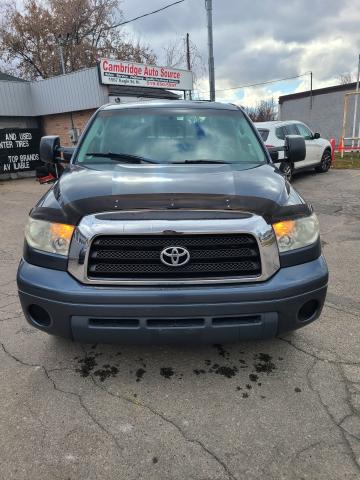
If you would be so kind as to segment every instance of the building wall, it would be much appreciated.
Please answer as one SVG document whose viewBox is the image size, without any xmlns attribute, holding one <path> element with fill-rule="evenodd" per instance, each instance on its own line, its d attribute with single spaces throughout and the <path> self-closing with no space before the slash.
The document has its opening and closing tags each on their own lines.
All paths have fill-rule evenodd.
<svg viewBox="0 0 360 480">
<path fill-rule="evenodd" d="M 39 122 L 37 118 L 35 117 L 16 117 L 0 116 L 0 129 L 5 128 L 38 128 L 39 126 Z"/>
<path fill-rule="evenodd" d="M 41 115 L 75 111 L 86 109 L 94 109 L 108 102 L 108 90 L 106 86 L 99 84 L 98 67 L 94 67 L 62 75 L 39 81 L 31 82 L 31 94 L 36 115 Z"/>
<path fill-rule="evenodd" d="M 0 116 L 36 116 L 88 109 L 94 109 L 108 102 L 108 91 L 107 87 L 99 83 L 98 71 L 96 67 L 93 67 L 68 74 L 32 82 L 0 81 Z"/>
<path fill-rule="evenodd" d="M 341 135 L 343 119 L 344 99 L 344 91 L 321 94 L 321 95 L 313 95 L 312 106 L 310 109 L 310 97 L 300 98 L 291 100 L 286 99 L 280 106 L 280 120 L 298 120 L 303 122 L 310 126 L 313 131 L 318 132 L 325 138 L 335 137 L 337 144 Z M 346 136 L 352 136 L 352 126 L 354 110 L 354 97 L 350 97 L 349 101 L 348 120 L 348 124 Z"/>
<path fill-rule="evenodd" d="M 30 88 L 30 82 L 0 81 L 0 116 L 34 116 L 34 108 Z"/>
<path fill-rule="evenodd" d="M 79 129 L 81 133 L 84 129 L 88 121 L 96 109 L 85 110 L 76 112 L 72 112 L 72 121 L 70 113 L 63 113 L 43 116 L 41 119 L 41 126 L 43 135 L 56 135 L 60 136 L 60 141 L 62 146 L 73 146 L 69 136 L 69 132 L 72 128 L 72 122 L 73 120 L 74 128 Z"/>
</svg>

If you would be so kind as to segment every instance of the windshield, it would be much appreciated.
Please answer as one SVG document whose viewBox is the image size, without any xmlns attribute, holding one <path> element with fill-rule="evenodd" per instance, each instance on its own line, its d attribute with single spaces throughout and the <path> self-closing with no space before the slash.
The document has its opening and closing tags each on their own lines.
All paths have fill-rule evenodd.
<svg viewBox="0 0 360 480">
<path fill-rule="evenodd" d="M 104 110 L 97 114 L 80 146 L 75 163 L 94 168 L 101 168 L 118 163 L 154 163 L 158 164 L 213 163 L 231 163 L 242 169 L 252 168 L 267 162 L 266 155 L 256 135 L 242 112 L 210 109 L 170 109 L 165 108 L 149 109 L 132 108 L 134 109 Z"/>
</svg>

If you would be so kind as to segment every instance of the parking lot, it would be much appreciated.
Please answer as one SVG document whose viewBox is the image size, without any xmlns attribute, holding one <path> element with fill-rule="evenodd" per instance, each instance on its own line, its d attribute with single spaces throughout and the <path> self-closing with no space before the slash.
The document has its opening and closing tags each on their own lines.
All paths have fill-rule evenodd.
<svg viewBox="0 0 360 480">
<path fill-rule="evenodd" d="M 1 236 L 0 241 L 0 432 L 1 478 L 21 480 L 134 479 L 214 480 L 231 479 L 341 479 L 354 480 L 360 477 L 360 269 L 360 170 L 332 170 L 326 174 L 305 173 L 294 180 L 294 185 L 314 206 L 320 218 L 323 246 L 330 271 L 330 280 L 327 301 L 320 320 L 285 337 L 263 342 L 193 347 L 81 345 L 48 336 L 32 328 L 24 320 L 16 293 L 16 269 L 22 252 L 23 229 L 29 210 L 48 187 L 37 184 L 33 178 L 0 183 Z"/>
</svg>

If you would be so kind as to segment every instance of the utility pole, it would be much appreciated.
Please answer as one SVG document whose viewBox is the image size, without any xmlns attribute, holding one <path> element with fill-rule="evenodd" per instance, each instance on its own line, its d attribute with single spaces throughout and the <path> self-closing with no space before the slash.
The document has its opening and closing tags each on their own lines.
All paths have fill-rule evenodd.
<svg viewBox="0 0 360 480">
<path fill-rule="evenodd" d="M 354 139 L 356 132 L 357 111 L 358 109 L 358 99 L 359 95 L 355 95 L 354 114 L 353 119 L 353 123 L 352 136 Z M 356 87 L 356 92 L 359 92 L 360 69 L 360 55 L 359 53 L 358 64 L 357 82 Z M 352 140 L 352 147 L 354 147 L 355 142 L 356 141 Z M 359 129 L 358 136 L 360 136 L 360 123 L 359 125 Z M 359 146 L 359 141 L 358 139 L 357 145 Z"/>
<path fill-rule="evenodd" d="M 64 44 L 69 38 L 69 34 L 66 35 L 66 39 L 63 39 L 62 35 L 60 34 L 57 39 L 59 48 L 60 61 L 61 65 L 62 73 L 64 76 L 66 73 L 64 58 L 63 49 Z M 71 137 L 70 135 L 71 140 L 74 145 L 77 143 L 78 139 L 77 129 L 75 127 L 73 116 L 73 112 L 69 112 L 71 127 L 70 133 L 71 132 L 72 132 Z"/>
<path fill-rule="evenodd" d="M 209 74 L 209 78 L 210 100 L 215 102 L 215 81 L 214 66 L 213 43 L 213 38 L 212 15 L 212 0 L 205 0 L 205 6 L 207 13 L 207 19 L 208 41 L 208 54 Z"/>
<path fill-rule="evenodd" d="M 189 33 L 187 33 L 186 36 L 186 51 L 187 67 L 190 72 L 191 69 L 191 65 L 190 50 L 190 46 Z M 189 90 L 189 99 L 192 100 L 192 92 L 193 91 Z"/>
</svg>

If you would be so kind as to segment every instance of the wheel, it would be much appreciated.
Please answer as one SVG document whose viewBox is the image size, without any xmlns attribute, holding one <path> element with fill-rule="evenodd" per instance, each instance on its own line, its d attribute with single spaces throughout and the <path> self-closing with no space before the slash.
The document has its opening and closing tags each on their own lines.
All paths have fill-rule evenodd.
<svg viewBox="0 0 360 480">
<path fill-rule="evenodd" d="M 293 165 L 289 162 L 282 162 L 280 165 L 279 169 L 287 180 L 289 181 L 287 182 L 291 182 L 293 174 Z"/>
<path fill-rule="evenodd" d="M 327 172 L 330 168 L 332 160 L 331 155 L 331 154 L 327 149 L 323 154 L 320 165 L 316 167 L 315 166 L 315 171 L 319 173 L 323 173 Z"/>
</svg>

